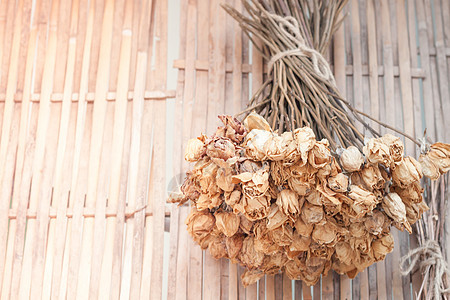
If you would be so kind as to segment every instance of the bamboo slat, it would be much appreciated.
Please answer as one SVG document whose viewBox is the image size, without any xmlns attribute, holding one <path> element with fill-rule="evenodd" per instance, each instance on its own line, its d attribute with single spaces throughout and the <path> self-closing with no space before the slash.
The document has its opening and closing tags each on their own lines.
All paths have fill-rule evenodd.
<svg viewBox="0 0 450 300">
<path fill-rule="evenodd" d="M 201 133 L 211 134 L 219 123 L 216 115 L 237 113 L 244 108 L 267 74 L 267 65 L 234 20 L 223 11 L 218 1 L 180 0 L 178 31 L 169 31 L 168 9 L 173 9 L 174 0 L 126 1 L 122 0 L 84 1 L 17 0 L 0 2 L 0 163 L 3 167 L 0 173 L 0 298 L 35 298 L 52 299 L 99 298 L 186 299 L 348 299 L 352 297 L 364 299 L 411 299 L 420 287 L 421 277 L 418 273 L 405 277 L 399 275 L 398 260 L 418 242 L 407 234 L 394 231 L 396 246 L 393 253 L 352 280 L 331 272 L 312 288 L 300 282 L 291 282 L 285 275 L 265 276 L 255 285 L 243 289 L 240 278 L 244 268 L 224 260 L 217 261 L 191 241 L 184 223 L 190 207 L 166 206 L 166 182 L 170 182 L 168 191 L 176 191 L 189 164 L 181 160 L 188 139 Z M 344 10 L 348 14 L 341 28 L 336 32 L 329 56 L 338 87 L 344 96 L 359 109 L 418 138 L 422 137 L 424 128 L 432 141 L 448 141 L 449 88 L 447 83 L 450 65 L 449 2 L 439 0 L 392 1 L 352 0 Z M 168 68 L 178 69 L 176 91 L 169 88 Z M 178 57 L 170 57 L 169 37 L 178 42 Z M 406 154 L 417 155 L 419 151 L 406 139 Z M 171 161 L 175 178 L 166 178 L 166 162 Z M 241 11 L 241 0 L 225 0 Z M 175 97 L 175 111 L 168 103 Z M 167 132 L 170 123 L 174 129 L 172 136 Z"/>
</svg>

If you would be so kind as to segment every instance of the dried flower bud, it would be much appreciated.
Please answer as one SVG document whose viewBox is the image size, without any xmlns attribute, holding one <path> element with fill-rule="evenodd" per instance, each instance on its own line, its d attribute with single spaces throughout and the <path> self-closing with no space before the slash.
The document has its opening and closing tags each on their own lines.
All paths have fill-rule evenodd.
<svg viewBox="0 0 450 300">
<path fill-rule="evenodd" d="M 346 192 L 348 187 L 348 177 L 342 173 L 339 173 L 335 176 L 329 177 L 328 180 L 328 185 L 333 191 L 338 192 Z"/>
<path fill-rule="evenodd" d="M 404 148 L 403 144 L 399 138 L 390 134 L 386 134 L 380 138 L 381 142 L 388 146 L 389 148 L 389 152 L 392 158 L 393 163 L 390 167 L 393 169 L 401 162 L 403 158 Z"/>
<path fill-rule="evenodd" d="M 307 162 L 308 158 L 308 154 L 309 152 L 313 147 L 316 142 L 314 133 L 311 128 L 307 127 L 302 127 L 304 128 L 299 128 L 295 129 L 293 133 L 294 135 L 294 139 L 297 145 L 297 149 L 300 154 L 301 158 L 301 164 L 303 165 Z"/>
<path fill-rule="evenodd" d="M 311 166 L 317 169 L 319 169 L 323 168 L 328 164 L 331 162 L 331 154 L 329 148 L 329 142 L 325 139 L 320 140 L 322 141 L 317 141 L 309 153 L 308 161 Z"/>
<path fill-rule="evenodd" d="M 187 226 L 188 233 L 192 236 L 194 240 L 198 242 L 205 238 L 212 231 L 215 224 L 215 219 L 213 215 L 208 211 L 199 211 L 194 207 L 193 207 L 185 222 Z"/>
<path fill-rule="evenodd" d="M 425 154 L 420 154 L 419 160 L 422 166 L 423 170 L 423 174 L 431 179 L 436 180 L 440 175 L 445 173 L 450 170 L 450 144 L 440 143 L 436 143 L 430 146 L 430 150 Z"/>
<path fill-rule="evenodd" d="M 384 259 L 386 255 L 392 251 L 394 247 L 394 240 L 391 234 L 389 232 L 388 234 L 378 239 L 372 241 L 373 254 L 377 262 L 378 261 Z"/>
<path fill-rule="evenodd" d="M 379 163 L 380 163 L 387 167 L 391 166 L 392 160 L 389 147 L 382 142 L 378 139 L 374 138 L 372 138 L 368 140 L 366 144 L 363 148 L 363 152 L 369 162 L 374 164 Z"/>
<path fill-rule="evenodd" d="M 238 256 L 238 258 L 244 266 L 245 266 L 250 269 L 252 269 L 260 267 L 264 259 L 264 254 L 261 253 L 256 251 L 254 245 L 254 238 L 251 236 L 249 236 L 245 238 L 242 246 L 241 251 Z"/>
<path fill-rule="evenodd" d="M 264 276 L 264 272 L 260 270 L 246 270 L 241 276 L 242 283 L 244 287 L 246 287 L 257 282 L 258 280 Z"/>
<path fill-rule="evenodd" d="M 216 237 L 210 241 L 208 248 L 211 256 L 216 259 L 219 259 L 223 257 L 227 257 L 227 251 L 224 239 L 220 237 Z"/>
<path fill-rule="evenodd" d="M 205 152 L 205 146 L 203 142 L 203 141 L 198 138 L 193 138 L 188 141 L 187 146 L 185 152 L 184 158 L 186 161 L 193 162 L 199 160 L 201 157 Z"/>
<path fill-rule="evenodd" d="M 364 162 L 364 159 L 360 151 L 354 146 L 350 146 L 341 153 L 340 160 L 341 164 L 345 171 L 350 172 L 354 172 L 359 171 Z"/>
<path fill-rule="evenodd" d="M 324 212 L 322 206 L 313 205 L 308 202 L 305 202 L 302 209 L 301 213 L 301 217 L 305 223 L 310 224 L 312 224 L 320 222 L 324 217 Z"/>
<path fill-rule="evenodd" d="M 233 235 L 235 236 L 225 238 L 225 243 L 227 251 L 228 257 L 230 257 L 230 259 L 233 259 L 237 257 L 242 247 L 244 239 L 244 235 L 240 234 Z"/>
<path fill-rule="evenodd" d="M 298 195 L 294 191 L 287 189 L 281 191 L 278 195 L 276 203 L 280 208 L 286 216 L 288 216 L 291 221 L 294 222 L 297 218 L 300 213 L 300 208 L 301 208 L 299 199 Z"/>
<path fill-rule="evenodd" d="M 240 219 L 236 214 L 229 212 L 216 212 L 214 216 L 215 216 L 216 220 L 216 225 L 219 230 L 228 237 L 232 236 L 238 231 L 240 223 Z"/>
<path fill-rule="evenodd" d="M 420 180 L 422 176 L 422 172 L 420 164 L 412 157 L 405 157 L 402 162 L 398 164 L 396 168 L 392 172 L 392 176 L 393 182 L 397 185 L 401 187 L 405 187 L 415 182 Z"/>
<path fill-rule="evenodd" d="M 412 229 L 407 219 L 405 206 L 398 194 L 394 193 L 390 193 L 383 198 L 382 206 L 385 211 L 387 215 L 393 219 L 397 228 L 401 230 L 404 228 L 410 233 L 412 233 Z"/>
<path fill-rule="evenodd" d="M 271 139 L 274 135 L 272 132 L 258 129 L 252 129 L 246 136 L 243 145 L 247 157 L 255 160 L 260 161 L 264 160 L 266 157 L 264 149 L 264 146 L 269 139 Z"/>
<path fill-rule="evenodd" d="M 378 201 L 374 194 L 356 185 L 350 185 L 350 191 L 348 195 L 353 201 L 351 204 L 351 208 L 355 213 L 354 218 L 361 218 L 366 214 L 374 209 L 378 202 Z"/>
</svg>

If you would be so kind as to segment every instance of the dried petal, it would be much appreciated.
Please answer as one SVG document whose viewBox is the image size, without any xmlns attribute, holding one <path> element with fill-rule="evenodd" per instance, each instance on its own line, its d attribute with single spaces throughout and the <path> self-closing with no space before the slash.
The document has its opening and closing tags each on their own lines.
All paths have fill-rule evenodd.
<svg viewBox="0 0 450 300">
<path fill-rule="evenodd" d="M 244 119 L 243 124 L 249 132 L 255 129 L 263 130 L 267 131 L 271 131 L 271 128 L 267 121 L 261 116 L 254 112 L 252 112 Z"/>
</svg>

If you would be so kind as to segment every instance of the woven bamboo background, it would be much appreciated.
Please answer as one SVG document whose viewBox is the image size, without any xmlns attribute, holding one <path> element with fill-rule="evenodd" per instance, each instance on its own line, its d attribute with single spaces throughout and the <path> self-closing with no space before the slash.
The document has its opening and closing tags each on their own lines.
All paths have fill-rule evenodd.
<svg viewBox="0 0 450 300">
<path fill-rule="evenodd" d="M 265 64 L 233 21 L 219 6 L 221 1 L 179 0 L 179 59 L 168 62 L 168 0 L 127 1 L 123 0 L 2 0 L 0 4 L 0 283 L 1 299 L 98 299 L 258 299 L 376 299 L 411 299 L 419 287 L 420 274 L 401 278 L 397 265 L 400 258 L 416 241 L 404 233 L 395 232 L 396 249 L 385 261 L 371 267 L 353 280 L 334 274 L 326 276 L 313 289 L 279 275 L 268 276 L 245 290 L 238 279 L 243 270 L 225 260 L 216 261 L 192 243 L 186 231 L 184 221 L 190 208 L 166 206 L 166 174 L 180 174 L 188 169 L 188 164 L 182 161 L 182 151 L 188 139 L 203 132 L 212 133 L 218 124 L 217 114 L 233 114 L 244 108 L 251 94 L 263 81 Z M 450 93 L 449 89 L 450 49 L 450 2 L 445 0 L 351 0 L 345 12 L 349 14 L 336 36 L 328 54 L 341 91 L 358 108 L 416 137 L 422 137 L 424 128 L 433 140 L 450 141 Z M 168 65 L 179 70 L 176 90 L 167 90 Z M 415 155 L 417 150 L 406 140 L 408 154 Z M 445 233 L 446 251 L 450 253 L 450 233 Z M 225 0 L 236 7 L 241 7 L 240 0 Z M 174 170 L 165 168 L 165 161 L 169 161 Z M 171 139 L 170 149 L 166 148 L 166 139 Z"/>
</svg>

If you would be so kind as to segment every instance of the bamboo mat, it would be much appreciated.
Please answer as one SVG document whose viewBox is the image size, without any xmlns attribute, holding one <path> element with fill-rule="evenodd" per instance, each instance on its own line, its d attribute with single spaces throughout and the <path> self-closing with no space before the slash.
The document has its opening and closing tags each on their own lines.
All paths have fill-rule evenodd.
<svg viewBox="0 0 450 300">
<path fill-rule="evenodd" d="M 266 65 L 236 24 L 218 4 L 225 2 L 241 8 L 240 0 L 179 0 L 179 57 L 174 61 L 168 61 L 168 2 L 175 0 L 126 1 L 122 0 L 11 0 L 0 3 L 0 298 L 5 299 L 98 299 L 338 299 L 412 299 L 420 284 L 420 274 L 404 277 L 399 275 L 398 260 L 418 241 L 404 233 L 394 232 L 396 246 L 393 253 L 352 280 L 331 272 L 312 288 L 281 275 L 267 276 L 245 290 L 240 283 L 241 268 L 224 260 L 215 260 L 191 241 L 183 224 L 190 208 L 165 205 L 167 174 L 180 174 L 190 167 L 181 157 L 188 138 L 204 133 L 211 134 L 218 125 L 217 114 L 233 114 L 244 108 L 250 96 L 264 80 Z M 445 0 L 351 0 L 344 11 L 348 14 L 328 53 L 340 90 L 358 108 L 416 137 L 422 137 L 424 128 L 433 141 L 450 141 L 450 93 L 449 89 L 450 49 L 450 3 Z M 175 91 L 167 89 L 168 65 L 179 70 Z M 417 155 L 417 149 L 406 140 L 408 155 Z M 173 101 L 175 109 L 165 116 L 169 101 Z M 450 233 L 443 238 L 450 246 Z M 167 160 L 174 169 L 166 170 Z"/>
</svg>

